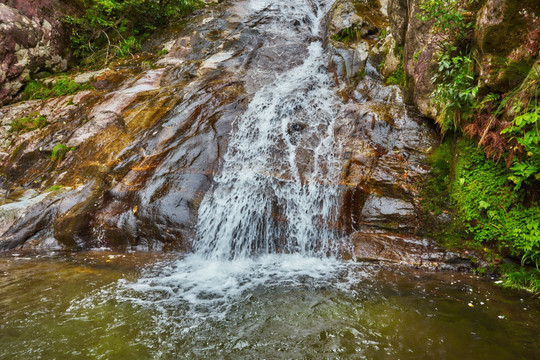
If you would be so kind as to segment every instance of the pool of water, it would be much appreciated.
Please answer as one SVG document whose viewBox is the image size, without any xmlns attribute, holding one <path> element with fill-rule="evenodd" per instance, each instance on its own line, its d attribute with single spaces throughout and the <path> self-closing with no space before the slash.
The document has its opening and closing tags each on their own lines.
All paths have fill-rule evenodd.
<svg viewBox="0 0 540 360">
<path fill-rule="evenodd" d="M 261 258 L 230 261 L 209 261 L 193 255 L 188 256 L 141 253 L 114 253 L 100 251 L 40 256 L 5 256 L 0 259 L 0 359 L 251 359 L 255 358 L 314 359 L 338 358 L 373 359 L 540 359 L 540 301 L 525 293 L 510 292 L 499 288 L 491 281 L 464 274 L 434 273 L 406 268 L 290 255 L 269 255 Z"/>
</svg>

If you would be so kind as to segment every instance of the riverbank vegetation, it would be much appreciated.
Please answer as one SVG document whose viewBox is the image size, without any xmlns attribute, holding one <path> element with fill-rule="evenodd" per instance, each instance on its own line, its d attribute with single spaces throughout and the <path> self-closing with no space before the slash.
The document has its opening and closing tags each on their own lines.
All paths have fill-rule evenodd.
<svg viewBox="0 0 540 360">
<path fill-rule="evenodd" d="M 439 238 L 450 246 L 456 246 L 456 238 L 461 240 L 461 245 L 475 248 L 490 254 L 494 253 L 500 262 L 504 257 L 518 259 L 525 268 L 501 266 L 498 270 L 504 273 L 503 285 L 513 288 L 526 288 L 535 293 L 540 293 L 540 119 L 540 61 L 534 55 L 518 61 L 501 59 L 492 71 L 503 74 L 509 90 L 492 89 L 479 81 L 473 41 L 474 17 L 468 16 L 470 8 L 479 4 L 477 0 L 462 1 L 452 0 L 425 0 L 422 4 L 421 20 L 433 22 L 432 30 L 442 34 L 438 59 L 438 66 L 431 77 L 437 88 L 432 96 L 432 104 L 437 111 L 436 121 L 444 137 L 444 141 L 432 157 L 433 177 L 426 182 L 426 191 L 433 192 L 432 197 L 446 200 L 424 200 L 425 210 L 434 214 L 448 204 L 454 208 L 453 220 L 447 232 L 438 231 Z"/>
<path fill-rule="evenodd" d="M 155 30 L 183 17 L 205 4 L 200 0 L 84 0 L 84 13 L 79 16 L 66 16 L 63 21 L 71 26 L 70 42 L 73 52 L 81 61 L 84 65 L 99 64 L 107 63 L 115 58 L 128 56 L 140 50 L 142 42 L 148 38 Z"/>
</svg>

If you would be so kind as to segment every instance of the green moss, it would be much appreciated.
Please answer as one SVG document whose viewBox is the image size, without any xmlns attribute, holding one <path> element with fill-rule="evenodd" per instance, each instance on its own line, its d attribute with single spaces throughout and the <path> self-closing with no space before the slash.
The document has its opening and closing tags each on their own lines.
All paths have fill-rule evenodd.
<svg viewBox="0 0 540 360">
<path fill-rule="evenodd" d="M 10 161 L 14 161 L 25 146 L 25 142 L 21 142 L 18 146 L 16 146 L 12 153 L 11 158 L 10 156 Z"/>
<path fill-rule="evenodd" d="M 25 117 L 18 118 L 11 122 L 8 132 L 12 133 L 16 133 L 27 132 L 43 128 L 48 124 L 46 116 L 42 115 L 38 113 L 34 112 Z"/>
<path fill-rule="evenodd" d="M 157 56 L 159 56 L 159 57 L 167 55 L 170 52 L 166 49 L 163 49 L 157 52 Z"/>
<path fill-rule="evenodd" d="M 61 185 L 54 185 L 50 187 L 45 190 L 45 192 L 54 192 L 59 191 L 63 189 L 63 186 Z"/>
<path fill-rule="evenodd" d="M 540 264 L 540 206 L 536 202 L 527 207 L 523 205 L 524 192 L 517 190 L 508 179 L 509 172 L 503 164 L 498 164 L 486 158 L 483 152 L 470 140 L 460 140 L 456 150 L 459 155 L 455 168 L 455 178 L 450 186 L 451 197 L 459 211 L 459 217 L 465 225 L 475 242 L 489 245 L 509 255 L 522 257 L 522 261 Z"/>
<path fill-rule="evenodd" d="M 366 76 L 365 65 L 357 74 L 358 79 L 362 80 Z"/>
<path fill-rule="evenodd" d="M 91 84 L 79 84 L 64 75 L 59 78 L 51 84 L 47 84 L 33 80 L 27 84 L 23 91 L 23 99 L 26 100 L 47 99 L 53 97 L 71 95 L 79 91 L 84 90 L 92 89 Z"/>
<path fill-rule="evenodd" d="M 482 150 L 473 142 L 463 138 L 455 140 L 450 137 L 431 155 L 432 169 L 431 175 L 424 183 L 422 206 L 426 215 L 437 216 L 446 212 L 453 216 L 451 222 L 431 229 L 431 233 L 442 245 L 450 247 L 468 247 L 481 250 L 492 258 L 500 256 L 511 256 L 521 260 L 525 264 L 540 265 L 540 204 L 534 201 L 525 207 L 523 200 L 527 193 L 522 189 L 518 189 L 508 180 L 509 170 L 502 164 L 498 164 L 486 158 Z"/>
<path fill-rule="evenodd" d="M 420 49 L 420 50 L 416 52 L 413 56 L 413 60 L 416 64 L 417 63 L 420 56 L 423 50 L 424 49 Z"/>
<path fill-rule="evenodd" d="M 75 147 L 67 147 L 66 145 L 62 144 L 58 144 L 53 147 L 51 154 L 51 161 L 56 164 L 60 162 L 64 159 L 66 154 L 70 151 L 76 150 L 75 149 Z"/>
<path fill-rule="evenodd" d="M 394 71 L 387 77 L 385 81 L 387 85 L 396 85 L 404 87 L 407 85 L 407 80 L 404 68 L 403 47 L 397 47 L 395 51 L 400 61 L 398 68 Z"/>
<path fill-rule="evenodd" d="M 431 167 L 431 171 L 428 177 L 423 181 L 421 193 L 421 203 L 422 211 L 429 225 L 426 230 L 427 235 L 437 240 L 440 245 L 453 249 L 470 248 L 476 247 L 469 240 L 463 224 L 456 216 L 456 210 L 450 196 L 450 185 L 452 182 L 453 161 L 455 148 L 455 139 L 451 136 L 447 136 L 444 141 L 440 144 L 430 156 L 429 161 Z M 445 217 L 449 221 L 442 222 L 438 221 L 441 217 Z"/>
<path fill-rule="evenodd" d="M 341 42 L 345 44 L 350 44 L 355 42 L 361 39 L 362 37 L 362 32 L 360 28 L 355 24 L 351 26 L 343 29 L 337 33 L 332 36 L 333 41 Z"/>
</svg>

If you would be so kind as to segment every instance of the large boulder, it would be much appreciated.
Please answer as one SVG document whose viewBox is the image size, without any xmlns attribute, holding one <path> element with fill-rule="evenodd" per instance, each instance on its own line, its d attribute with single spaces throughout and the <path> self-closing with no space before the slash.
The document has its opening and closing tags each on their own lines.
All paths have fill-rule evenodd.
<svg viewBox="0 0 540 360">
<path fill-rule="evenodd" d="M 23 87 L 32 75 L 41 71 L 56 72 L 66 70 L 70 59 L 69 40 L 69 35 L 61 21 L 63 15 L 77 11 L 74 7 L 58 0 L 43 0 L 39 1 L 23 0 L 7 0 L 0 4 L 0 106 L 10 101 Z"/>
<path fill-rule="evenodd" d="M 540 57 L 540 2 L 534 1 L 487 0 L 477 15 L 474 37 L 475 46 L 478 50 L 478 67 L 480 78 L 480 85 L 486 87 L 491 91 L 507 92 L 519 84 L 525 74 L 516 74 L 516 70 L 520 68 L 519 64 L 530 63 L 536 58 Z"/>
<path fill-rule="evenodd" d="M 325 44 L 331 56 L 331 68 L 336 73 L 338 80 L 343 82 L 347 85 L 354 84 L 354 78 L 361 78 L 365 72 L 364 71 L 369 56 L 380 30 L 386 28 L 388 20 L 379 3 L 375 1 L 366 0 L 362 1 L 342 0 L 338 0 L 333 6 L 329 13 L 327 19 Z"/>
</svg>

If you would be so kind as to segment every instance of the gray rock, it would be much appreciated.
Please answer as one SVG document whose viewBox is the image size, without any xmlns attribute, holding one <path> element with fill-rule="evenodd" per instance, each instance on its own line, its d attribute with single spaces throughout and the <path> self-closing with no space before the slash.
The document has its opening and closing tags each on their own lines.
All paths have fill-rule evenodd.
<svg viewBox="0 0 540 360">
<path fill-rule="evenodd" d="M 398 46 L 403 46 L 405 42 L 405 37 L 407 30 L 407 26 L 409 21 L 408 2 L 407 0 L 388 0 L 388 6 L 387 10 L 390 23 L 391 32 L 396 41 Z"/>
<path fill-rule="evenodd" d="M 67 33 L 59 20 L 70 7 L 57 0 L 32 1 L 28 0 L 7 0 L 0 4 L 0 106 L 10 101 L 22 88 L 32 74 L 42 71 L 58 72 L 66 70 L 70 56 Z"/>
</svg>

